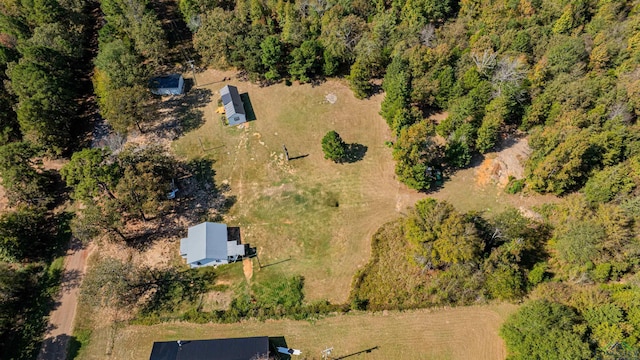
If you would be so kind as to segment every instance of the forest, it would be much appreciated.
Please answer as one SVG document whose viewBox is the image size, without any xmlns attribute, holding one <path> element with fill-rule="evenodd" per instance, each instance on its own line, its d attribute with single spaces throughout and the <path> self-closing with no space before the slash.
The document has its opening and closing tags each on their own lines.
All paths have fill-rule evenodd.
<svg viewBox="0 0 640 360">
<path fill-rule="evenodd" d="M 202 67 L 237 68 L 246 79 L 268 86 L 278 82 L 320 82 L 329 77 L 344 78 L 359 99 L 385 92 L 380 113 L 395 136 L 392 147 L 397 179 L 423 193 L 438 189 L 433 169 L 449 175 L 499 147 L 508 136 L 527 136 L 532 151 L 523 179 L 513 179 L 506 189 L 511 192 L 554 194 L 562 201 L 537 208 L 539 219 L 524 218 L 516 209 L 489 219 L 476 213 L 460 213 L 449 204 L 428 199 L 418 203 L 405 218 L 383 226 L 372 240 L 373 256 L 366 268 L 355 276 L 350 308 L 365 310 L 471 304 L 495 299 L 525 303 L 501 330 L 511 358 L 617 358 L 640 349 L 640 262 L 640 134 L 637 121 L 640 109 L 640 1 L 624 0 L 442 0 L 178 0 L 178 8 L 189 30 Z M 148 77 L 171 63 L 171 43 L 151 1 L 5 0 L 0 1 L 0 176 L 10 209 L 0 215 L 0 349 L 11 358 L 31 358 L 44 327 L 41 306 L 56 292 L 56 260 L 71 232 L 82 240 L 104 233 L 126 242 L 132 237 L 122 231 L 124 221 L 148 219 L 162 212 L 167 181 L 188 166 L 156 149 L 127 149 L 118 153 L 86 148 L 93 122 L 87 114 L 93 105 L 116 133 L 144 132 L 155 102 L 145 89 Z M 390 250 L 395 245 L 404 244 L 400 267 L 411 282 L 380 283 L 375 253 Z M 406 295 L 391 304 L 377 292 L 386 288 Z M 59 211 L 59 206 L 70 198 L 84 205 L 77 211 Z M 47 167 L 45 159 L 68 159 L 61 171 Z M 22 341 L 29 354 L 10 353 L 14 342 Z M 447 114 L 442 121 L 429 120 L 436 113 Z M 258 313 L 258 309 L 244 310 L 240 317 Z"/>
<path fill-rule="evenodd" d="M 314 82 L 333 75 L 346 78 L 356 96 L 364 98 L 383 90 L 385 94 L 380 113 L 396 136 L 393 148 L 397 178 L 410 187 L 427 192 L 438 187 L 432 169 L 450 174 L 469 165 L 473 158 L 496 149 L 506 137 L 528 135 L 532 151 L 523 179 L 512 179 L 507 191 L 545 193 L 563 196 L 561 203 L 539 207 L 540 220 L 525 219 L 515 210 L 487 220 L 480 214 L 460 214 L 448 204 L 428 200 L 418 203 L 410 216 L 381 233 L 380 237 L 410 245 L 405 259 L 427 281 L 407 290 L 407 303 L 388 304 L 381 288 L 398 293 L 399 283 L 380 285 L 381 280 L 365 270 L 354 279 L 353 307 L 367 309 L 474 303 L 492 298 L 515 301 L 534 299 L 502 328 L 511 358 L 590 358 L 628 349 L 611 345 L 624 344 L 638 351 L 640 330 L 635 308 L 640 295 L 638 284 L 640 158 L 637 123 L 640 76 L 640 4 L 636 1 L 553 1 L 537 0 L 469 1 L 272 1 L 202 2 L 182 0 L 179 6 L 194 35 L 194 45 L 204 63 L 216 67 L 242 68 L 248 79 L 266 84 L 281 81 Z M 549 328 L 543 331 L 527 328 L 526 312 L 538 311 Z M 534 345 L 560 338 L 567 340 L 559 353 L 546 349 L 533 350 Z M 438 122 L 429 119 L 430 114 L 445 112 L 447 118 Z M 374 253 L 383 240 L 373 240 Z M 374 272 L 375 257 L 368 268 Z"/>
</svg>

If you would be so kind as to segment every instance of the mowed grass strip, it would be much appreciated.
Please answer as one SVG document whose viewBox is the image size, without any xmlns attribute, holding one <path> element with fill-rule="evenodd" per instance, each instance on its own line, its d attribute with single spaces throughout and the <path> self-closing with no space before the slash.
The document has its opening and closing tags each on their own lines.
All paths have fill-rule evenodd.
<svg viewBox="0 0 640 360">
<path fill-rule="evenodd" d="M 384 223 L 396 217 L 423 195 L 407 189 L 395 180 L 391 151 L 384 142 L 393 139 L 387 125 L 378 114 L 382 95 L 366 100 L 355 99 L 349 88 L 339 81 L 330 80 L 318 86 L 277 84 L 266 88 L 235 80 L 220 82 L 224 78 L 232 78 L 233 72 L 210 71 L 198 75 L 198 82 L 214 92 L 211 102 L 203 109 L 206 120 L 205 124 L 174 142 L 173 147 L 177 155 L 189 159 L 204 157 L 214 160 L 215 184 L 228 184 L 231 195 L 236 197 L 236 203 L 225 216 L 226 223 L 241 228 L 242 241 L 257 247 L 262 268 L 254 261 L 254 281 L 282 276 L 301 275 L 305 277 L 305 292 L 307 300 L 327 299 L 337 304 L 347 300 L 353 274 L 368 261 L 371 235 Z M 217 91 L 229 82 L 249 97 L 257 119 L 239 127 L 226 127 L 217 112 Z M 321 139 L 329 130 L 336 130 L 348 144 L 360 144 L 367 149 L 363 158 L 353 163 L 337 164 L 323 158 Z M 287 147 L 291 159 L 299 157 L 288 162 L 284 159 L 283 144 Z M 333 104 L 325 100 L 330 93 L 338 98 Z"/>
<path fill-rule="evenodd" d="M 283 336 L 289 346 L 304 351 L 300 359 L 321 359 L 320 352 L 326 347 L 335 347 L 331 358 L 338 358 L 378 346 L 373 352 L 356 355 L 354 359 L 380 360 L 397 359 L 462 359 L 488 360 L 504 359 L 506 355 L 503 342 L 498 333 L 500 325 L 517 307 L 513 305 L 503 304 L 499 305 L 423 310 L 378 312 L 372 314 L 360 313 L 335 316 L 312 322 L 286 320 L 258 321 L 244 321 L 238 324 L 214 324 L 200 325 L 184 323 L 172 323 L 149 326 L 129 326 L 117 330 L 110 360 L 139 360 L 148 359 L 154 341 L 164 341 L 256 336 Z M 107 347 L 108 329 L 98 329 L 91 342 L 78 359 L 105 359 L 104 351 Z"/>
</svg>

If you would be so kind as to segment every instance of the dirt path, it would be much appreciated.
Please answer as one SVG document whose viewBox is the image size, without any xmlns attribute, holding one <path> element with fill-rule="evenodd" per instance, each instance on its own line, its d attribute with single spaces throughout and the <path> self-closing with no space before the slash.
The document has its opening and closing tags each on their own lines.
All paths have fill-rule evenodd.
<svg viewBox="0 0 640 360">
<path fill-rule="evenodd" d="M 50 314 L 49 323 L 41 349 L 37 359 L 40 360 L 66 360 L 66 354 L 69 342 L 71 338 L 78 300 L 79 290 L 81 280 L 86 270 L 86 260 L 90 251 L 77 240 L 73 239 L 65 256 L 64 267 L 64 271 L 61 283 L 61 293 L 54 309 Z"/>
<path fill-rule="evenodd" d="M 250 281 L 253 275 L 253 266 L 252 259 L 248 258 L 244 258 L 242 262 L 243 262 L 243 271 L 247 282 L 251 282 Z"/>
</svg>

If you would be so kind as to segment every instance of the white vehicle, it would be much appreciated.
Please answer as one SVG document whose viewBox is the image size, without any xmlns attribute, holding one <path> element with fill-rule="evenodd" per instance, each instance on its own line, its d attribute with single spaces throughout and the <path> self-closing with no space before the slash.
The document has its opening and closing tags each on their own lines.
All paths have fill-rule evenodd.
<svg viewBox="0 0 640 360">
<path fill-rule="evenodd" d="M 301 350 L 294 349 L 290 348 L 281 347 L 277 347 L 278 352 L 280 353 L 292 355 L 301 355 Z"/>
</svg>

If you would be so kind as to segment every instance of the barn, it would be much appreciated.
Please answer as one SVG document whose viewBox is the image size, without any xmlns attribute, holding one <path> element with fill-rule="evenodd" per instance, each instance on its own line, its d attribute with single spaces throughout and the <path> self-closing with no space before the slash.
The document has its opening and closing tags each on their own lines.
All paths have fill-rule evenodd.
<svg viewBox="0 0 640 360">
<path fill-rule="evenodd" d="M 247 121 L 244 105 L 239 94 L 237 87 L 230 85 L 228 85 L 220 90 L 221 99 L 225 110 L 225 114 L 228 121 L 228 124 L 232 126 L 241 124 Z"/>
<path fill-rule="evenodd" d="M 178 95 L 183 94 L 184 90 L 184 78 L 179 74 L 172 74 L 170 75 L 160 76 L 152 78 L 149 83 L 149 87 L 152 93 L 158 95 Z"/>
</svg>

